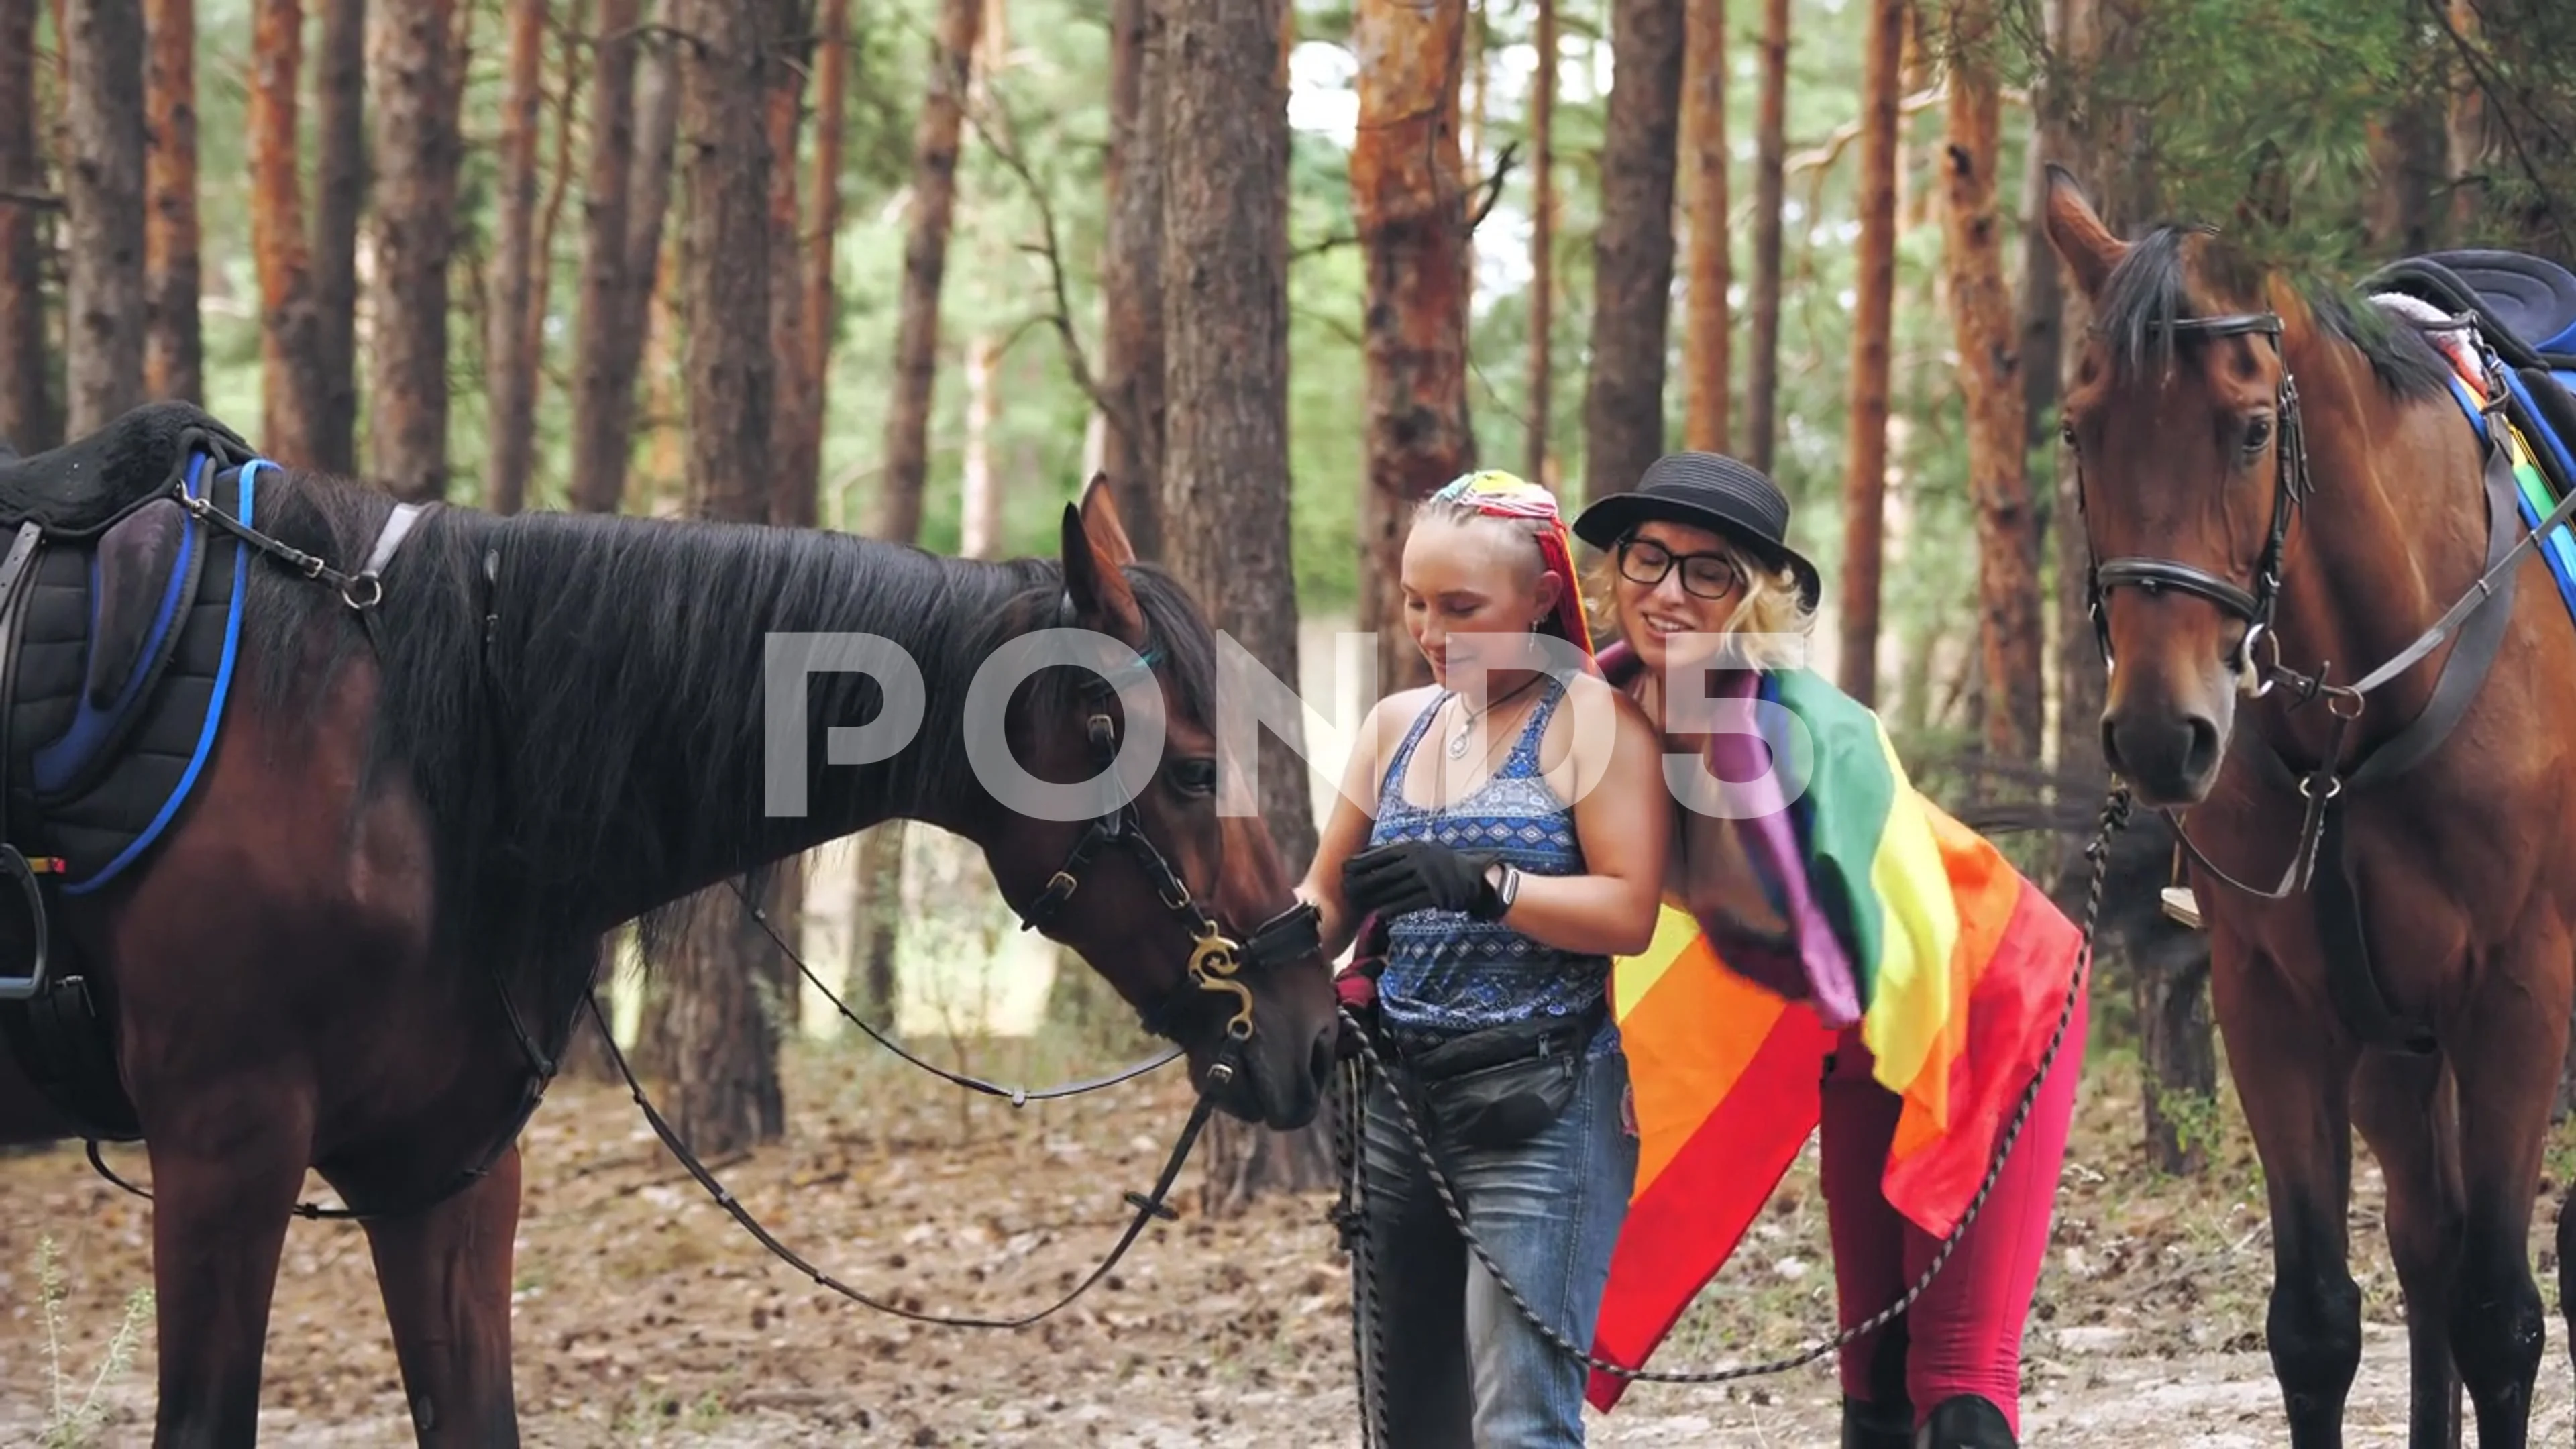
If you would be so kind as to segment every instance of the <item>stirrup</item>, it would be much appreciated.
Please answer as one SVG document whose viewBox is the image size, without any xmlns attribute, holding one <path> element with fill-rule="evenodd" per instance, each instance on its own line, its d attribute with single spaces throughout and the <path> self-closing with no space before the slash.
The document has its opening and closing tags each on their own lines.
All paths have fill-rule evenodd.
<svg viewBox="0 0 2576 1449">
<path fill-rule="evenodd" d="M 2205 929 L 2205 923 L 2193 891 L 2189 886 L 2171 885 L 2160 889 L 2160 899 L 2164 914 L 2186 928 L 2195 931 Z"/>
<path fill-rule="evenodd" d="M 0 841 L 0 895 L 6 895 L 9 883 L 15 885 L 24 902 L 30 937 L 26 975 L 0 974 L 0 1000 L 28 1000 L 39 994 L 46 985 L 49 950 L 47 911 L 37 876 L 39 871 L 60 872 L 60 861 L 49 857 L 33 863 L 14 846 Z M 15 933 L 0 930 L 0 941 Z"/>
</svg>

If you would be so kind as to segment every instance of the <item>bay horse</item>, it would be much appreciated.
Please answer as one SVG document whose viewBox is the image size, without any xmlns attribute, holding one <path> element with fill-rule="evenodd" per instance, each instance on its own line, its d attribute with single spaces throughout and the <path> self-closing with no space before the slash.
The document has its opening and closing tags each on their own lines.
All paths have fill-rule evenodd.
<svg viewBox="0 0 2576 1449">
<path fill-rule="evenodd" d="M 596 978 L 608 932 L 640 917 L 650 954 L 690 895 L 886 819 L 916 819 L 976 841 L 1013 910 L 1081 955 L 1191 1061 L 1204 1102 L 1247 1120 L 1293 1129 L 1316 1115 L 1336 1039 L 1329 970 L 1262 825 L 1217 808 L 1214 633 L 1184 588 L 1134 553 L 1099 480 L 1063 512 L 1060 558 L 978 563 L 838 533 L 718 522 L 437 508 L 415 515 L 352 481 L 257 463 L 257 518 L 220 536 L 246 550 L 238 657 L 213 749 L 181 812 L 133 870 L 53 908 L 55 972 L 78 971 L 113 1034 L 114 1068 L 151 1166 L 158 1351 L 156 1446 L 253 1443 L 267 1318 L 282 1241 L 308 1166 L 363 1217 L 419 1443 L 486 1446 L 518 1443 L 511 1375 L 512 1245 L 521 1185 L 515 1140 Z M 806 674 L 802 810 L 770 809 L 764 654 L 793 636 L 849 631 L 891 640 L 921 671 L 919 727 L 900 751 L 855 767 L 827 759 L 829 731 L 893 712 L 891 691 L 845 667 Z M 1161 714 L 1160 757 L 1116 762 L 1133 802 L 1080 819 L 1031 818 L 1003 805 L 971 754 L 982 727 L 1037 781 L 1091 781 L 1138 721 L 1137 702 Z M 1118 696 L 1081 668 L 1042 668 L 1013 690 L 974 694 L 978 666 L 1032 630 L 1094 630 L 1129 647 Z M 0 1142 L 118 1135 L 67 1115 L 0 1049 Z"/>
<path fill-rule="evenodd" d="M 2211 943 L 2213 1006 L 2265 1177 L 2275 1261 L 2266 1335 L 2294 1446 L 2341 1445 L 2345 1399 L 2362 1353 L 2360 1294 L 2346 1264 L 2353 1126 L 2385 1172 L 2387 1239 L 2405 1300 L 2410 1360 L 2409 1445 L 2457 1445 L 2464 1383 L 2485 1449 L 2522 1447 L 2547 1329 L 2527 1250 L 2553 1095 L 2568 1037 L 2576 900 L 2576 628 L 2515 509 L 2511 474 L 2452 393 L 2451 368 L 2417 329 L 2359 295 L 2295 278 L 2207 227 L 2163 224 L 2126 241 L 2110 232 L 2063 168 L 2051 168 L 2044 223 L 2094 317 L 2064 402 L 2064 438 L 2076 466 L 2096 625 L 2112 669 L 2101 729 L 2102 756 L 2142 802 L 2174 815 Z M 2576 1234 L 2563 1205 L 2556 1225 L 2563 1303 L 2576 1315 Z"/>
</svg>

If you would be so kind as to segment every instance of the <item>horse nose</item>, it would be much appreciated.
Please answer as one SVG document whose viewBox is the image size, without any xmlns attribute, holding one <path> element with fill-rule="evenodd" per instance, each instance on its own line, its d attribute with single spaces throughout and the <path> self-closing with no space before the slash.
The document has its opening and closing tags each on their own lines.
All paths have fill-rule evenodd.
<svg viewBox="0 0 2576 1449">
<path fill-rule="evenodd" d="M 2105 713 L 2101 728 L 2104 761 L 2153 804 L 2195 803 L 2205 794 L 2219 764 L 2221 738 L 2217 721 L 2198 712 L 2150 716 L 2113 710 Z"/>
</svg>

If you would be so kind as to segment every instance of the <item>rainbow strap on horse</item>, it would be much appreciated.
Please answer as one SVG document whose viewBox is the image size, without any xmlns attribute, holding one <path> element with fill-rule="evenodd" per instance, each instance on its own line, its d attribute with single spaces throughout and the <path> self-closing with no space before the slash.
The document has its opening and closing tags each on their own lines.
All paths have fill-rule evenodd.
<svg viewBox="0 0 2576 1449">
<path fill-rule="evenodd" d="M 1875 1078 L 1904 1101 L 1882 1182 L 1888 1201 L 1926 1233 L 1944 1236 L 1958 1224 L 2053 1033 L 2082 944 L 2075 926 L 1988 842 L 1913 789 L 1877 716 L 1820 677 L 1801 668 L 1759 675 L 1759 696 L 1798 720 L 1814 745 L 1806 791 L 1770 814 L 1734 823 L 1735 839 L 1779 924 L 1766 930 L 1666 903 L 1651 946 L 1614 964 L 1614 1009 L 1633 1084 L 1641 1147 L 1631 1206 L 1613 1257 L 1592 1352 L 1605 1361 L 1641 1368 L 1693 1297 L 1724 1264 L 1819 1121 L 1823 1063 L 1840 1030 L 1855 1022 L 1876 1059 Z M 1587 1397 L 1606 1412 L 1631 1381 L 1594 1371 Z M 1711 773 L 1738 781 L 1749 772 L 1721 766 L 1735 736 L 1711 736 Z M 1614 683 L 1637 667 L 1623 645 L 1602 656 Z"/>
</svg>

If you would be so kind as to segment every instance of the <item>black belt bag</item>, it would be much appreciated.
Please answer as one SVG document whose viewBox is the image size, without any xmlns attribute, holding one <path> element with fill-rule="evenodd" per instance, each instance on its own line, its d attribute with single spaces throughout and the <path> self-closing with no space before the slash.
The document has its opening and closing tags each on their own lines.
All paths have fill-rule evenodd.
<svg viewBox="0 0 2576 1449">
<path fill-rule="evenodd" d="M 1544 1017 L 1481 1030 L 1446 1041 L 1408 1058 L 1406 1064 L 1438 1132 L 1459 1146 L 1488 1149 L 1508 1148 L 1526 1142 L 1559 1118 L 1577 1091 L 1588 1047 L 1607 1016 L 1607 1004 L 1598 1004 L 1573 1017 Z"/>
</svg>

